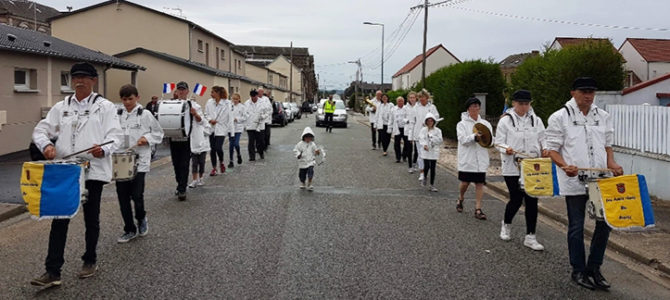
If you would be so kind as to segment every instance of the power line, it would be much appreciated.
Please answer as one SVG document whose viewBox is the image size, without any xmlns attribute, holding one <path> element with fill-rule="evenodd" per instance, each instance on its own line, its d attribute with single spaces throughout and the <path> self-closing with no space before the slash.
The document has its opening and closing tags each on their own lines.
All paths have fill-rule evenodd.
<svg viewBox="0 0 670 300">
<path fill-rule="evenodd" d="M 416 13 L 413 18 L 411 23 L 410 24 L 397 41 L 391 47 L 389 51 L 389 55 L 385 58 L 384 63 L 388 61 L 396 51 L 405 39 L 411 30 L 414 24 L 418 18 L 420 14 L 421 13 Z M 381 67 L 381 63 L 379 63 L 374 65 L 374 67 L 372 67 L 366 68 L 369 70 L 374 70 L 380 67 Z M 416 10 L 415 11 L 419 12 L 422 10 Z"/>
<path fill-rule="evenodd" d="M 612 29 L 630 30 L 651 31 L 656 31 L 665 32 L 670 31 L 670 28 L 635 27 L 637 26 L 608 25 L 604 24 L 590 23 L 579 22 L 554 19 L 523 16 L 497 12 L 454 6 L 446 6 L 448 7 L 465 11 L 501 17 L 516 19 L 533 21 L 542 22 L 563 24 L 580 26 L 605 28 Z"/>
</svg>

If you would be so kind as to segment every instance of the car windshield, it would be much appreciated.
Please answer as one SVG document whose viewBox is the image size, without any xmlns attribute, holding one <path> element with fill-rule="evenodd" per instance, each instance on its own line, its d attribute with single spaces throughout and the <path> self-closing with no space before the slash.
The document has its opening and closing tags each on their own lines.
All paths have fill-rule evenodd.
<svg viewBox="0 0 670 300">
<path fill-rule="evenodd" d="M 345 106 L 343 101 L 336 101 L 335 104 L 335 108 L 338 109 L 345 109 Z"/>
</svg>

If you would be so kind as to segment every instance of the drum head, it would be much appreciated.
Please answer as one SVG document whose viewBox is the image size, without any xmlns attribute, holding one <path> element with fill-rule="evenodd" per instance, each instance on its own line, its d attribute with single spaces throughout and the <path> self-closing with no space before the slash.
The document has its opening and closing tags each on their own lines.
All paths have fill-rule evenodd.
<svg viewBox="0 0 670 300">
<path fill-rule="evenodd" d="M 475 133 L 480 131 L 481 135 L 478 142 L 482 147 L 491 147 L 493 141 L 492 140 L 492 136 L 491 132 L 488 127 L 481 123 L 476 123 L 474 126 L 473 130 Z"/>
</svg>

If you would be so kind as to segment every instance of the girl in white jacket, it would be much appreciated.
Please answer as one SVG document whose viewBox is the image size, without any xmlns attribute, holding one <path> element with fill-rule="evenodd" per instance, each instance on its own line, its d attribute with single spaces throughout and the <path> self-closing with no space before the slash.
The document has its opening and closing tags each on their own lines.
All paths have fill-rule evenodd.
<svg viewBox="0 0 670 300">
<path fill-rule="evenodd" d="M 300 188 L 303 189 L 313 190 L 312 182 L 314 174 L 314 167 L 316 163 L 316 156 L 321 155 L 321 153 L 314 141 L 314 134 L 310 127 L 305 127 L 301 136 L 301 141 L 297 143 L 293 150 L 295 156 L 298 160 L 299 172 L 299 178 L 301 182 Z M 307 186 L 305 183 L 307 179 Z"/>
<path fill-rule="evenodd" d="M 460 194 L 457 205 L 457 211 L 462 213 L 464 196 L 470 184 L 475 182 L 476 192 L 475 219 L 486 220 L 486 216 L 482 211 L 481 206 L 484 189 L 486 172 L 489 166 L 489 158 L 488 149 L 482 147 L 477 143 L 481 134 L 473 133 L 474 124 L 479 123 L 484 124 L 493 133 L 491 124 L 479 116 L 481 102 L 476 98 L 469 98 L 465 104 L 467 111 L 462 114 L 462 119 L 457 125 L 458 149 L 458 177 L 461 182 L 460 187 Z"/>
<path fill-rule="evenodd" d="M 420 147 L 423 148 L 419 158 L 424 160 L 424 171 L 425 177 L 421 182 L 424 187 L 426 185 L 427 177 L 430 177 L 430 191 L 437 192 L 437 190 L 434 185 L 436 164 L 440 154 L 440 148 L 443 142 L 442 131 L 436 127 L 438 121 L 432 113 L 428 113 L 425 118 L 423 123 L 425 126 L 420 130 L 418 138 Z"/>
<path fill-rule="evenodd" d="M 193 122 L 190 138 L 190 143 L 192 163 L 192 174 L 193 180 L 189 186 L 191 189 L 205 184 L 202 180 L 205 169 L 205 165 L 207 153 L 210 148 L 209 137 L 212 131 L 212 128 L 208 120 L 204 114 L 200 105 L 195 101 L 191 101 L 192 105 L 196 112 Z"/>
<path fill-rule="evenodd" d="M 378 131 L 378 133 L 383 150 L 383 156 L 387 156 L 389 154 L 387 152 L 390 142 L 392 130 L 392 112 L 394 105 L 391 103 L 389 101 L 388 95 L 384 94 L 382 96 L 382 101 L 377 107 L 375 126 Z"/>
<path fill-rule="evenodd" d="M 233 106 L 233 111 L 234 133 L 230 138 L 229 146 L 230 158 L 229 169 L 234 167 L 233 161 L 233 157 L 236 150 L 237 152 L 237 161 L 238 165 L 242 163 L 242 159 L 240 151 L 240 139 L 243 132 L 245 128 L 246 116 L 247 114 L 245 105 L 241 103 L 241 97 L 238 93 L 232 94 Z"/>
</svg>

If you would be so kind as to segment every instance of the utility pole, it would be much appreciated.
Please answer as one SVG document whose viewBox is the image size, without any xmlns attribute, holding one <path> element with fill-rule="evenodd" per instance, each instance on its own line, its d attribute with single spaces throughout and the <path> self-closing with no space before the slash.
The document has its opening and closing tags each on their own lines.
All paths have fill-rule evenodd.
<svg viewBox="0 0 670 300">
<path fill-rule="evenodd" d="M 428 0 L 424 0 L 424 21 L 423 42 L 423 49 L 422 70 L 422 88 L 425 88 L 426 66 L 426 59 L 427 37 L 427 31 L 428 11 L 428 7 L 429 3 Z"/>
<path fill-rule="evenodd" d="M 354 107 L 357 108 L 359 107 L 358 94 L 358 85 L 360 84 L 359 77 L 359 73 L 362 81 L 362 69 L 360 57 L 358 60 L 354 61 L 350 61 L 347 63 L 352 63 L 357 65 L 356 80 L 354 86 L 355 87 L 354 94 L 354 103 L 355 103 Z"/>
<path fill-rule="evenodd" d="M 292 53 L 293 48 L 293 44 L 291 41 L 290 46 L 290 74 L 289 91 L 290 89 L 289 97 L 289 102 L 293 102 L 293 89 L 292 91 L 293 83 L 293 51 Z"/>
</svg>

